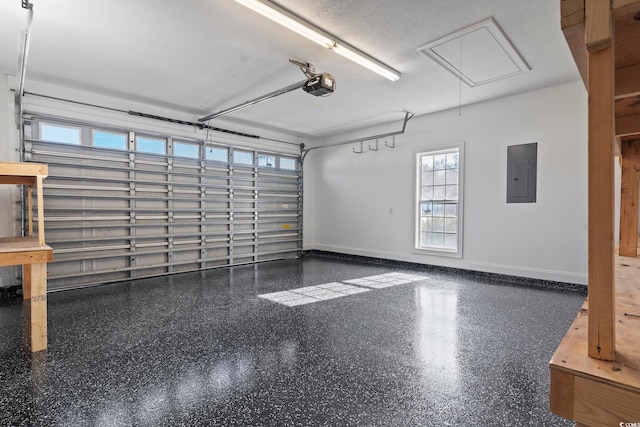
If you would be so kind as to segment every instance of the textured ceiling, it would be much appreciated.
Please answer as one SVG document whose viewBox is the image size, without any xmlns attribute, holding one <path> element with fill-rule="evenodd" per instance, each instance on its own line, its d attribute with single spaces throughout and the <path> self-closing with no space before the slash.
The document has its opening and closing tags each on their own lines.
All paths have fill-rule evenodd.
<svg viewBox="0 0 640 427">
<path fill-rule="evenodd" d="M 279 4 L 400 71 L 401 81 L 391 82 L 281 27 L 231 0 L 32 0 L 35 12 L 27 74 L 27 91 L 30 81 L 43 81 L 172 108 L 191 114 L 196 118 L 249 100 L 303 79 L 302 73 L 287 61 L 292 58 L 315 63 L 318 70 L 331 73 L 337 81 L 337 91 L 329 97 L 317 98 L 300 91 L 291 92 L 247 109 L 213 120 L 212 125 L 228 127 L 250 125 L 272 129 L 298 136 L 317 138 L 401 119 L 405 108 L 419 115 L 459 106 L 459 102 L 467 104 L 579 79 L 578 73 L 562 35 L 559 22 L 559 0 L 366 0 L 280 0 Z M 460 84 L 457 78 L 416 50 L 422 45 L 489 17 L 494 18 L 533 70 L 528 73 L 473 88 Z M 26 25 L 26 11 L 20 7 L 20 0 L 1 0 L 0 5 L 0 74 L 15 74 L 19 33 Z"/>
</svg>

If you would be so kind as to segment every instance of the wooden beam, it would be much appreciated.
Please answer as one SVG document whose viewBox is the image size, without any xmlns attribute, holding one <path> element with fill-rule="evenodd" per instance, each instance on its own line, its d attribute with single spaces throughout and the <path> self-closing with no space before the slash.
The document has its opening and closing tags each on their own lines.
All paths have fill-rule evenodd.
<svg viewBox="0 0 640 427">
<path fill-rule="evenodd" d="M 48 176 L 48 165 L 44 164 L 32 163 L 20 163 L 4 162 L 0 162 L 0 176 L 26 176 L 30 177 L 37 176 L 41 176 L 45 177 Z"/>
<path fill-rule="evenodd" d="M 610 46 L 588 54 L 589 77 L 588 82 L 588 193 L 588 217 L 589 227 L 588 231 L 589 257 L 588 275 L 589 315 L 588 350 L 589 356 L 604 360 L 615 360 L 614 283 L 614 240 L 613 235 L 614 213 L 614 76 L 614 48 Z M 593 1 L 589 1 L 587 5 L 593 5 Z"/>
<path fill-rule="evenodd" d="M 611 45 L 612 32 L 611 23 L 611 5 L 610 0 L 585 0 L 585 44 L 588 52 L 595 52 Z"/>
<path fill-rule="evenodd" d="M 28 236 L 31 237 L 33 236 L 33 204 L 32 200 L 33 196 L 33 190 L 32 186 L 28 186 L 27 191 L 27 205 L 28 227 Z"/>
<path fill-rule="evenodd" d="M 564 35 L 573 57 L 581 77 L 586 86 L 587 80 L 587 51 L 584 43 L 585 31 L 584 22 L 583 24 L 567 28 L 563 30 Z"/>
<path fill-rule="evenodd" d="M 22 284 L 23 300 L 27 300 L 27 301 L 31 299 L 31 264 L 22 264 Z"/>
<path fill-rule="evenodd" d="M 0 175 L 0 184 L 10 184 L 23 185 L 27 185 L 31 186 L 36 184 L 35 177 L 21 176 L 8 176 Z"/>
<path fill-rule="evenodd" d="M 613 0 L 613 8 L 616 9 L 629 5 L 635 4 L 639 3 L 638 0 Z"/>
<path fill-rule="evenodd" d="M 615 45 L 615 68 L 622 68 L 640 64 L 640 20 L 638 14 L 640 14 L 640 0 L 634 3 L 616 10 L 613 21 Z"/>
<path fill-rule="evenodd" d="M 616 99 L 639 95 L 640 95 L 640 64 L 616 69 L 615 74 L 615 95 Z"/>
<path fill-rule="evenodd" d="M 562 30 L 564 30 L 574 26 L 584 24 L 585 20 L 585 0 L 561 0 L 560 6 L 561 12 L 561 26 Z M 584 45 L 584 39 L 583 42 Z"/>
<path fill-rule="evenodd" d="M 618 117 L 615 120 L 615 136 L 625 137 L 637 135 L 640 135 L 640 115 L 636 115 L 632 116 L 628 116 Z"/>
<path fill-rule="evenodd" d="M 619 255 L 629 257 L 636 257 L 638 244 L 638 202 L 640 187 L 640 140 L 626 140 L 621 143 L 622 161 L 621 196 L 620 197 L 620 232 Z"/>
<path fill-rule="evenodd" d="M 38 223 L 38 235 L 39 243 L 41 246 L 45 245 L 45 239 L 44 216 L 44 211 L 43 188 L 43 176 L 37 176 L 37 201 Z"/>
</svg>

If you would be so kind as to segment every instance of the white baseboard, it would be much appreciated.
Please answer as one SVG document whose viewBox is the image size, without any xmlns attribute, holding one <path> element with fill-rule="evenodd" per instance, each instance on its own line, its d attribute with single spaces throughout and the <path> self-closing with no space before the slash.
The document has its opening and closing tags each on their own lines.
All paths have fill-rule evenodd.
<svg viewBox="0 0 640 427">
<path fill-rule="evenodd" d="M 506 275 L 552 281 L 585 285 L 587 284 L 587 274 L 563 271 L 509 265 L 453 258 L 443 258 L 413 254 L 388 252 L 330 245 L 317 244 L 308 246 L 304 250 L 318 250 L 359 256 L 363 256 L 429 265 L 433 265 Z"/>
</svg>

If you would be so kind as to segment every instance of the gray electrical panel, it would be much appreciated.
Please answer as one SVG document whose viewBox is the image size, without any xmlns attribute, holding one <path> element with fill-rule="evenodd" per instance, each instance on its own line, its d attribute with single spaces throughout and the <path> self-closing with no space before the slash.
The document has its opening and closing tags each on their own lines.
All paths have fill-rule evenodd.
<svg viewBox="0 0 640 427">
<path fill-rule="evenodd" d="M 507 203 L 536 203 L 537 159 L 537 143 L 530 143 L 520 145 L 508 146 L 507 157 Z"/>
</svg>

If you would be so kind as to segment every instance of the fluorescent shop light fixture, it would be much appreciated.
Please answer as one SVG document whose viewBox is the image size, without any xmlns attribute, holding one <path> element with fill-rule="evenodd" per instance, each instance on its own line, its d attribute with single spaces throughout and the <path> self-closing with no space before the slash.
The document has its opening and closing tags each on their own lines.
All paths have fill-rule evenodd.
<svg viewBox="0 0 640 427">
<path fill-rule="evenodd" d="M 400 79 L 401 74 L 397 71 L 372 57 L 364 53 L 331 35 L 287 10 L 267 0 L 234 0 L 237 2 L 287 28 L 326 48 L 330 49 L 342 56 L 392 81 L 396 81 Z"/>
</svg>

